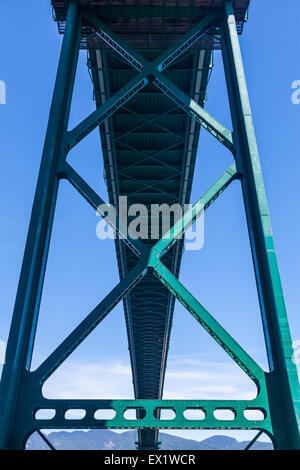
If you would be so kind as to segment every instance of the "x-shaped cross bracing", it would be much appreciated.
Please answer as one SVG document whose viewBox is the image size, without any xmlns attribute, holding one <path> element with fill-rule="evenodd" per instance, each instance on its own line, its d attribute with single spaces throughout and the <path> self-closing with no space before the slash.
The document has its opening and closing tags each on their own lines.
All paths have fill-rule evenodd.
<svg viewBox="0 0 300 470">
<path fill-rule="evenodd" d="M 116 35 L 98 18 L 92 14 L 83 12 L 82 16 L 88 20 L 95 29 L 96 34 L 111 47 L 129 64 L 139 73 L 136 76 L 77 126 L 67 133 L 66 146 L 68 151 L 83 139 L 87 135 L 122 106 L 151 81 L 173 101 L 195 119 L 215 137 L 228 148 L 233 151 L 233 147 L 232 132 L 222 125 L 198 104 L 193 100 L 162 74 L 162 71 L 170 65 L 176 60 L 204 35 L 206 30 L 212 22 L 218 18 L 217 13 L 209 13 L 177 42 L 152 62 L 145 60 L 138 52 L 133 49 Z"/>
<path fill-rule="evenodd" d="M 248 375 L 257 385 L 259 390 L 264 387 L 264 372 L 260 367 L 216 321 L 163 264 L 160 259 L 167 252 L 195 221 L 219 196 L 233 180 L 239 177 L 234 162 L 215 183 L 170 230 L 165 236 L 154 245 L 151 249 L 132 237 L 130 231 L 125 236 L 120 230 L 119 220 L 113 222 L 107 215 L 105 219 L 139 259 L 135 267 L 119 283 L 48 357 L 33 374 L 41 385 L 61 364 L 106 316 L 134 287 L 146 274 L 151 268 L 158 278 Z M 225 128 L 206 111 L 162 74 L 163 70 L 175 61 L 203 35 L 212 22 L 219 18 L 217 13 L 209 13 L 176 43 L 152 62 L 147 61 L 136 51 L 118 37 L 98 18 L 92 14 L 82 11 L 82 17 L 89 21 L 94 31 L 128 63 L 138 71 L 137 75 L 78 125 L 66 133 L 64 142 L 66 154 L 95 128 L 101 124 L 151 81 L 163 92 L 234 153 L 232 132 Z M 88 202 L 95 209 L 104 202 L 95 192 L 64 159 L 60 165 L 59 176 L 68 180 Z"/>
</svg>

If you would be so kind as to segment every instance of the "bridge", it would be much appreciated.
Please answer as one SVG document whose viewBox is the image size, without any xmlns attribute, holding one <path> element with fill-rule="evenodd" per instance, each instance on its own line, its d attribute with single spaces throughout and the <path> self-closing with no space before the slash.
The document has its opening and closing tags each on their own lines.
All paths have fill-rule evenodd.
<svg viewBox="0 0 300 470">
<path fill-rule="evenodd" d="M 4 410 L 0 431 L 0 448 L 23 448 L 31 432 L 42 429 L 93 428 L 138 429 L 138 449 L 159 449 L 158 429 L 254 429 L 270 436 L 276 449 L 299 449 L 299 384 L 295 366 L 292 361 L 292 346 L 276 259 L 238 40 L 247 17 L 249 0 L 80 0 L 76 1 L 52 0 L 54 17 L 60 33 L 64 36 L 38 182 L 1 383 L 1 403 Z M 201 150 L 200 132 L 208 132 L 232 154 L 232 164 L 180 220 L 175 219 L 167 237 L 155 240 L 149 236 L 143 241 L 121 231 L 122 221 L 119 208 L 116 224 L 106 218 L 117 234 L 115 246 L 120 282 L 49 356 L 34 372 L 29 370 L 59 182 L 67 179 L 94 209 L 104 202 L 66 160 L 70 151 L 98 126 L 100 133 L 109 203 L 117 208 L 120 196 L 127 197 L 128 205 L 142 204 L 150 210 L 152 204 L 184 205 L 190 202 L 196 156 Z M 178 280 L 183 249 L 183 235 L 187 229 L 222 193 L 236 178 L 241 182 L 270 367 L 270 372 L 265 372 Z M 198 322 L 257 385 L 257 397 L 253 400 L 163 400 L 163 390 L 174 307 L 177 298 Z M 43 398 L 41 387 L 47 379 L 121 300 L 123 302 L 135 396 L 134 400 L 51 400 Z M 213 49 L 222 49 L 232 120 L 233 131 L 227 129 L 205 110 L 206 89 L 212 68 Z M 68 122 L 79 49 L 88 50 L 88 64 L 93 82 L 96 110 L 70 131 Z M 219 422 L 213 413 L 219 409 L 233 411 L 235 420 Z M 85 416 L 80 420 L 67 421 L 65 415 L 68 409 L 85 409 Z M 36 413 L 40 409 L 55 411 L 52 419 L 37 420 Z M 115 417 L 107 419 L 95 419 L 95 411 L 114 410 Z M 245 418 L 247 410 L 262 411 L 263 421 Z M 204 413 L 204 418 L 185 419 L 185 410 Z M 127 409 L 136 409 L 136 420 L 128 422 L 123 415 Z M 175 418 L 169 421 L 161 418 L 161 410 L 174 410 Z M 159 222 L 160 238 L 164 234 Z"/>
</svg>

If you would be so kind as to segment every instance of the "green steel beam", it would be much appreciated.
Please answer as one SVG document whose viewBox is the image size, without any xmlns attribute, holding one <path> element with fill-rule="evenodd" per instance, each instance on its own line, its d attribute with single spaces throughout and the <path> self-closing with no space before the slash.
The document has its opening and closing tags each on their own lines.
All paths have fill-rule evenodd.
<svg viewBox="0 0 300 470">
<path fill-rule="evenodd" d="M 173 45 L 152 63 L 151 66 L 160 72 L 170 65 L 189 49 L 192 45 L 204 35 L 207 27 L 215 20 L 219 17 L 218 16 L 215 11 L 209 12 L 194 26 Z M 105 24 L 96 16 L 87 12 L 83 12 L 83 17 L 87 19 L 97 28 L 96 33 L 130 65 L 140 72 L 144 69 L 147 69 L 148 63 L 142 56 L 127 43 L 118 36 Z"/>
<path fill-rule="evenodd" d="M 153 83 L 172 100 L 200 123 L 206 129 L 223 144 L 232 151 L 234 151 L 231 132 L 223 126 L 216 120 L 196 102 L 190 98 L 160 72 L 180 57 L 198 39 L 204 28 L 216 18 L 216 14 L 209 14 L 194 27 L 174 45 L 152 62 L 145 60 L 138 52 L 134 50 L 114 33 L 99 19 L 94 15 L 84 12 L 84 16 L 90 20 L 98 29 L 99 34 L 104 34 L 103 38 L 121 57 L 138 71 L 139 75 L 132 80 L 133 84 L 140 83 L 140 87 L 137 92 L 146 85 L 139 82 L 138 77 L 142 77 L 143 80 L 151 80 L 154 76 Z M 94 129 L 102 120 L 97 119 L 97 112 L 103 113 L 100 106 L 97 110 L 71 132 L 69 142 L 67 148 L 70 148 L 77 143 L 86 135 Z M 112 114 L 118 107 L 113 106 L 110 114 L 105 114 L 105 118 Z M 121 90 L 123 96 L 129 84 Z M 108 105 L 106 101 L 102 106 Z M 131 86 L 129 92 L 131 93 Z"/>
<path fill-rule="evenodd" d="M 113 173 L 111 175 L 113 179 L 114 177 L 115 186 L 113 189 L 113 204 L 116 205 L 116 194 L 120 194 L 119 189 L 119 185 L 116 176 L 116 163 L 115 150 L 116 148 L 113 139 L 110 139 L 110 143 L 112 152 L 112 164 L 113 164 L 111 172 Z M 108 54 L 107 53 L 103 53 L 102 58 L 103 76 L 103 80 L 104 82 L 108 80 L 108 71 L 107 58 Z M 107 97 L 102 97 L 102 98 L 101 102 L 97 101 L 96 100 L 96 105 L 98 108 L 101 103 L 106 101 L 106 99 L 110 98 L 111 94 L 109 93 Z M 106 127 L 111 133 L 111 126 L 112 128 L 111 121 L 113 120 L 109 119 L 111 120 L 105 122 L 104 127 Z M 99 130 L 100 132 L 100 128 L 99 126 Z M 120 240 L 119 243 L 121 244 Z"/>
<path fill-rule="evenodd" d="M 198 217 L 202 215 L 211 204 L 219 197 L 232 181 L 238 177 L 235 163 L 233 163 L 220 177 L 204 195 L 194 204 L 190 210 L 185 213 L 183 217 L 178 220 L 170 230 L 166 233 L 162 239 L 158 241 L 151 251 L 151 256 L 162 258 L 166 253 L 183 235 L 186 231 L 195 221 Z"/>
<path fill-rule="evenodd" d="M 144 189 L 156 190 L 154 191 L 161 194 L 162 194 L 168 197 L 170 196 L 169 193 L 158 188 L 156 188 L 156 185 L 161 184 L 169 180 L 174 179 L 174 175 L 171 175 L 165 178 L 158 181 L 155 181 L 152 183 L 147 184 L 128 175 L 124 177 L 123 181 L 126 180 L 137 182 L 143 187 L 140 189 L 130 193 L 130 197 L 131 196 L 141 193 L 141 192 L 145 193 Z"/>
<path fill-rule="evenodd" d="M 88 428 L 95 429 L 103 428 L 114 429 L 234 429 L 256 429 L 271 434 L 272 430 L 267 402 L 256 400 L 100 400 L 93 399 L 85 400 L 71 399 L 67 400 L 59 399 L 46 399 L 41 396 L 35 396 L 35 402 L 29 402 L 24 415 L 24 420 L 28 429 L 67 429 L 71 428 L 82 429 Z M 81 419 L 67 419 L 65 416 L 66 410 L 76 410 L 81 409 L 86 411 L 86 415 Z M 94 417 L 96 410 L 114 410 L 116 414 L 112 419 L 98 419 Z M 36 419 L 35 414 L 38 409 L 47 410 L 55 410 L 55 417 L 48 419 Z M 169 419 L 161 419 L 156 415 L 158 409 L 171 411 L 175 412 L 176 417 Z M 234 416 L 232 420 L 228 419 L 218 419 L 213 413 L 217 411 L 232 411 Z M 130 419 L 123 416 L 127 410 L 144 411 L 142 418 Z M 203 411 L 204 417 L 190 419 L 184 416 L 185 410 Z M 263 412 L 263 419 L 247 419 L 244 413 L 249 410 Z"/>
<path fill-rule="evenodd" d="M 234 148 L 232 138 L 232 132 L 222 125 L 206 111 L 201 106 L 188 96 L 179 88 L 166 77 L 155 72 L 155 78 L 153 81 L 154 84 L 173 101 L 195 119 L 219 141 L 229 149 L 234 152 Z"/>
<path fill-rule="evenodd" d="M 264 372 L 260 367 L 247 353 L 206 310 L 197 300 L 177 279 L 159 260 L 151 260 L 148 264 L 154 268 L 156 274 L 161 281 L 193 316 L 206 330 L 213 338 L 224 350 L 239 366 L 256 384 L 260 393 L 265 393 Z"/>
<path fill-rule="evenodd" d="M 139 160 L 140 162 L 142 161 L 144 162 L 148 160 L 151 160 L 159 163 L 162 164 L 162 160 L 157 159 L 158 156 L 173 149 L 174 147 L 178 147 L 179 143 L 177 141 L 176 143 L 169 146 L 152 154 L 148 154 L 143 151 L 139 150 L 138 150 L 127 143 L 122 143 L 122 146 L 136 153 L 138 157 L 143 156 L 144 158 L 143 160 Z M 169 167 L 171 166 L 165 163 L 164 162 L 164 166 Z"/>
<path fill-rule="evenodd" d="M 147 271 L 147 258 L 143 257 L 131 271 L 127 274 L 126 278 L 122 279 L 100 303 L 93 310 L 65 339 L 35 371 L 31 373 L 37 383 L 41 385 L 67 358 L 113 309 L 140 281 L 145 275 Z"/>
<path fill-rule="evenodd" d="M 233 10 L 231 1 L 226 0 L 226 9 L 222 25 L 222 42 L 223 58 L 234 131 L 234 143 L 236 150 L 236 158 L 238 171 L 242 174 L 242 185 L 243 195 L 254 267 L 261 310 L 270 369 L 270 373 L 267 377 L 268 392 L 276 445 L 280 449 L 300 449 L 299 429 L 300 423 L 300 395 L 299 382 L 296 367 L 292 360 L 292 344 L 274 246 L 271 225 L 264 187 L 246 83 Z"/>
<path fill-rule="evenodd" d="M 204 35 L 207 29 L 211 24 L 218 17 L 215 11 L 207 13 L 202 20 L 193 27 L 184 35 L 180 39 L 180 40 L 173 45 L 159 57 L 154 61 L 153 66 L 160 72 L 161 72 L 175 61 L 189 49 L 195 43 Z"/>
<path fill-rule="evenodd" d="M 86 136 L 105 121 L 109 117 L 143 88 L 149 83 L 145 73 L 141 73 L 135 77 L 120 90 L 92 113 L 78 125 L 70 131 L 66 131 L 66 151 L 70 151 L 73 147 L 83 140 Z"/>
<path fill-rule="evenodd" d="M 165 5 L 159 6 L 148 6 L 138 5 L 138 13 L 139 17 L 144 18 L 154 17 L 159 18 L 196 18 L 205 14 L 207 10 L 197 7 L 191 6 L 187 7 L 175 6 L 177 7 Z M 101 16 L 104 20 L 112 18 L 137 18 L 137 6 L 126 5 L 126 7 L 122 6 L 114 5 L 102 5 L 101 8 Z"/>
<path fill-rule="evenodd" d="M 176 106 L 169 110 L 164 113 L 155 116 L 151 115 L 151 118 L 146 116 L 145 114 L 142 115 L 137 113 L 133 110 L 126 106 L 123 106 L 123 111 L 124 109 L 127 113 L 131 114 L 144 123 L 139 125 L 142 127 L 148 124 L 153 124 L 159 128 L 163 129 L 161 130 L 166 130 L 163 126 L 159 125 L 156 121 L 161 120 L 161 119 L 166 117 L 166 116 L 170 117 L 170 114 L 175 111 L 178 110 L 178 106 Z M 140 127 L 136 127 L 137 130 Z M 175 116 L 176 118 L 179 116 Z M 125 134 L 122 135 L 126 135 L 126 132 Z M 168 132 L 170 132 L 169 129 Z"/>
<path fill-rule="evenodd" d="M 72 185 L 95 210 L 101 205 L 105 205 L 107 204 L 67 162 L 64 162 L 59 171 L 60 178 L 64 178 L 69 181 Z M 116 233 L 133 252 L 138 258 L 147 253 L 147 251 L 143 243 L 138 239 L 134 239 L 130 231 L 130 227 L 127 227 L 127 234 L 123 233 L 122 230 L 124 227 L 125 223 L 121 221 L 119 216 L 117 213 L 115 220 L 111 220 L 107 215 L 105 218 L 106 222 L 114 229 Z"/>
<path fill-rule="evenodd" d="M 145 132 L 145 134 L 150 135 L 155 135 L 153 136 L 161 135 L 165 136 L 166 135 L 170 135 L 176 138 L 180 142 L 185 142 L 185 140 L 181 135 L 177 134 L 173 131 L 171 131 L 165 127 L 156 123 L 156 121 L 162 116 L 156 116 L 155 118 L 151 119 L 147 119 L 142 116 L 140 116 L 140 117 L 143 122 L 143 123 L 138 125 L 132 129 L 124 133 L 121 133 L 120 136 L 115 138 L 115 142 L 119 142 L 122 143 L 122 139 L 126 138 L 129 135 L 135 135 L 137 131 L 150 124 L 151 124 L 155 127 L 157 127 L 160 131 L 164 131 L 162 132 L 158 132 L 152 131 L 151 133 L 149 132 Z M 164 114 L 166 114 L 166 115 L 170 112 Z"/>
<path fill-rule="evenodd" d="M 0 449 L 14 447 L 15 413 L 16 404 L 21 396 L 20 389 L 23 371 L 30 366 L 39 308 L 45 271 L 59 182 L 56 174 L 60 159 L 64 157 L 63 137 L 67 128 L 76 69 L 79 50 L 81 25 L 76 2 L 71 1 L 68 13 L 66 29 L 63 41 L 56 79 L 40 169 L 27 240 L 15 305 L 7 346 L 6 361 L 3 367 L 0 392 L 1 408 L 3 412 L 0 424 Z"/>
<path fill-rule="evenodd" d="M 83 18 L 84 17 L 97 29 L 93 31 L 114 50 L 121 56 L 124 61 L 125 61 L 139 72 L 141 72 L 144 68 L 144 60 L 142 56 L 129 45 L 113 32 L 112 29 L 102 22 L 98 17 L 91 13 L 82 11 Z"/>
</svg>

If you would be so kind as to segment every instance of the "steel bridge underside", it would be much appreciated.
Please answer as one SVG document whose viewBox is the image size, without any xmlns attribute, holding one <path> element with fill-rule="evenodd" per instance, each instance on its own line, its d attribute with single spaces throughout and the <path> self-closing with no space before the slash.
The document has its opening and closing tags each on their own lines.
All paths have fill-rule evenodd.
<svg viewBox="0 0 300 470">
<path fill-rule="evenodd" d="M 259 431 L 247 447 L 251 447 L 263 431 L 271 438 L 276 449 L 299 449 L 300 390 L 291 337 L 277 262 L 270 220 L 238 36 L 246 19 L 249 0 L 75 0 L 51 0 L 60 32 L 64 33 L 28 234 L 0 384 L 0 449 L 24 449 L 27 440 L 35 430 L 47 442 L 42 429 L 138 429 L 138 449 L 158 449 L 158 429 L 246 429 Z M 182 235 L 226 189 L 235 179 L 239 181 L 242 193 L 269 365 L 269 370 L 265 371 L 178 279 L 183 247 Z M 59 187 L 62 180 L 67 180 L 95 211 L 97 209 L 119 236 L 115 242 L 120 281 L 80 322 L 36 369 L 30 369 Z M 199 324 L 256 385 L 257 395 L 253 400 L 167 400 L 162 397 L 175 297 Z M 42 386 L 49 378 L 114 308 L 122 300 L 124 304 L 135 399 L 49 399 L 44 396 Z M 232 163 L 178 221 L 170 220 L 172 227 L 165 238 L 161 232 L 150 238 L 149 210 L 143 216 L 148 225 L 148 236 L 141 240 L 119 211 L 117 220 L 98 208 L 105 202 L 67 161 L 68 153 L 95 129 L 99 128 L 104 160 L 104 174 L 110 203 L 117 207 L 119 195 L 128 198 L 126 209 L 139 202 L 139 208 L 155 204 L 169 208 L 174 203 L 184 204 L 189 202 L 201 125 L 231 153 Z M 227 129 L 204 109 L 206 89 L 210 74 L 212 51 L 221 45 L 232 130 Z M 96 109 L 71 130 L 68 126 L 80 47 L 88 51 L 88 63 L 94 87 Z M 232 419 L 219 419 L 215 412 L 228 410 L 233 414 Z M 174 410 L 173 420 L 166 419 L 160 410 Z M 69 413 L 80 409 L 84 416 L 70 420 Z M 190 419 L 184 413 L 188 410 L 203 412 Z M 136 410 L 136 419 L 128 420 L 126 410 Z M 99 416 L 97 412 L 114 411 L 114 417 Z M 162 229 L 162 220 L 156 220 L 157 227 Z"/>
<path fill-rule="evenodd" d="M 199 137 L 200 125 L 177 106 L 156 87 L 150 83 L 100 127 L 106 181 L 110 203 L 117 207 L 119 196 L 127 196 L 129 205 L 139 203 L 149 207 L 153 204 L 189 203 Z M 150 272 L 123 301 L 131 362 L 135 397 L 139 399 L 162 399 L 165 372 L 175 299 L 156 277 Z M 165 2 L 158 2 L 155 6 L 148 2 L 136 9 L 137 2 L 125 2 L 102 2 L 100 6 L 92 0 L 82 3 L 131 45 L 135 47 L 146 60 L 153 61 L 181 35 L 199 21 L 205 12 L 200 8 L 208 2 L 181 2 L 180 8 Z M 92 76 L 96 103 L 98 107 L 136 75 L 134 70 L 95 35 L 89 32 L 82 38 L 82 47 L 89 48 L 89 65 Z M 168 68 L 165 74 L 190 97 L 203 107 L 211 62 L 211 49 L 219 47 L 213 30 L 194 48 Z M 124 277 L 138 261 L 122 240 L 116 240 L 116 250 L 120 279 Z M 175 276 L 179 275 L 183 244 L 179 242 L 165 256 L 163 261 Z M 154 448 L 157 444 L 158 430 L 139 430 L 139 445 L 144 448 Z M 64 30 L 64 7 L 56 0 L 55 10 L 60 30 Z M 237 13 L 244 21 L 246 1 L 237 2 Z M 213 1 L 211 7 L 221 6 L 222 2 Z M 148 245 L 154 244 L 154 239 L 143 240 Z M 241 31 L 243 21 L 239 23 Z"/>
<path fill-rule="evenodd" d="M 138 202 L 149 207 L 153 204 L 184 204 L 189 203 L 199 137 L 200 126 L 151 82 L 100 126 L 100 133 L 103 153 L 105 177 L 110 203 L 117 207 L 119 196 L 128 196 L 128 206 Z M 135 399 L 161 399 L 162 395 L 175 299 L 168 289 L 150 271 L 123 301 L 132 370 Z M 79 0 L 80 4 L 98 17 L 148 61 L 152 61 L 202 18 L 210 8 L 222 7 L 223 0 L 206 1 L 202 0 L 176 2 L 158 1 L 155 5 L 150 2 L 112 2 L 89 0 Z M 88 62 L 93 82 L 96 105 L 100 106 L 134 77 L 137 72 L 92 31 L 82 25 L 81 48 L 88 49 Z M 220 48 L 217 30 L 212 25 L 208 32 L 182 56 L 163 73 L 167 77 L 197 103 L 204 105 L 212 58 L 212 49 Z M 122 240 L 117 239 L 115 243 L 120 279 L 124 278 L 137 262 L 137 258 Z M 183 243 L 179 242 L 163 257 L 163 262 L 174 275 L 178 278 L 182 254 Z M 158 430 L 138 430 L 140 448 L 156 448 L 158 439 Z M 53 5 L 60 32 L 64 33 L 66 8 L 64 1 L 54 0 Z M 246 10 L 250 1 L 240 0 L 235 2 L 238 31 L 242 31 Z M 143 242 L 151 246 L 157 241 L 149 239 Z"/>
<path fill-rule="evenodd" d="M 105 175 L 110 203 L 116 205 L 120 195 L 128 197 L 128 205 L 139 203 L 148 207 L 152 204 L 184 204 L 189 202 L 197 150 L 200 126 L 153 85 L 149 84 L 138 94 L 101 126 L 100 130 L 105 169 Z M 150 271 L 124 300 L 124 307 L 133 377 L 134 390 L 136 398 L 153 399 L 162 398 L 163 386 L 175 298 Z M 109 51 L 90 50 L 89 55 L 96 100 L 98 106 L 131 79 L 135 72 Z M 196 101 L 203 105 L 211 61 L 211 52 L 194 50 L 169 69 L 166 75 Z M 137 258 L 122 240 L 116 240 L 116 250 L 120 277 L 123 278 L 137 262 Z M 179 273 L 183 244 L 178 242 L 164 257 L 164 262 L 177 277 Z M 157 431 L 149 430 L 141 430 L 143 447 L 151 447 L 157 438 Z M 157 50 L 142 51 L 147 60 L 153 60 L 163 51 Z M 152 246 L 156 241 L 149 238 L 144 243 Z"/>
</svg>

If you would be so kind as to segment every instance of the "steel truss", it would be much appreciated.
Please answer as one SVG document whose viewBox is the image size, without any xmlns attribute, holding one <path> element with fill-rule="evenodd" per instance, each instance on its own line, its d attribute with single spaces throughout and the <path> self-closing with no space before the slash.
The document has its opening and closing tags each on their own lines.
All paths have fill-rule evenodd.
<svg viewBox="0 0 300 470">
<path fill-rule="evenodd" d="M 79 10 L 76 1 L 70 2 L 38 181 L 7 349 L 1 384 L 1 407 L 0 448 L 5 449 L 22 449 L 31 433 L 37 430 L 47 443 L 40 429 L 70 428 L 207 429 L 246 429 L 260 431 L 248 448 L 263 431 L 270 436 L 276 449 L 300 449 L 299 428 L 299 384 L 295 365 L 292 360 L 292 345 L 276 259 L 269 216 L 260 166 L 232 4 L 230 0 L 226 0 L 225 9 L 208 14 L 178 42 L 152 62 L 147 61 L 118 37 L 103 23 L 89 12 Z M 137 258 L 136 265 L 65 339 L 35 371 L 30 371 L 30 366 L 59 183 L 63 179 L 67 179 L 94 209 L 104 202 L 66 161 L 69 151 L 149 83 L 150 81 L 205 128 L 232 153 L 235 161 L 215 183 L 171 229 L 168 237 L 160 240 L 151 249 L 129 235 L 124 240 Z M 77 400 L 45 399 L 42 394 L 42 385 L 116 305 L 130 292 L 149 271 L 153 272 L 167 288 L 250 378 L 257 385 L 257 397 L 252 400 Z M 177 242 L 178 238 L 223 192 L 235 178 L 240 180 L 243 196 L 266 343 L 270 372 L 265 372 L 163 264 L 161 258 Z M 233 132 L 227 129 L 162 74 L 164 70 L 184 53 L 204 34 L 208 24 L 217 20 L 220 24 L 224 65 L 232 118 Z M 71 131 L 67 130 L 73 88 L 79 50 L 82 17 L 89 21 L 92 29 L 112 48 L 137 71 L 136 76 Z M 84 409 L 86 413 L 83 419 L 67 420 L 64 413 L 71 409 Z M 100 409 L 114 409 L 115 418 L 102 420 L 95 419 L 95 412 Z M 231 410 L 234 414 L 234 420 L 219 421 L 214 415 L 214 410 Z M 39 409 L 54 409 L 56 415 L 51 419 L 38 420 L 35 415 Z M 189 420 L 183 415 L 186 409 L 202 410 L 205 418 Z M 263 412 L 264 419 L 259 421 L 246 419 L 245 410 L 259 410 Z M 173 420 L 159 419 L 162 408 L 176 412 Z M 137 419 L 130 421 L 123 416 L 127 409 L 137 409 Z"/>
</svg>

